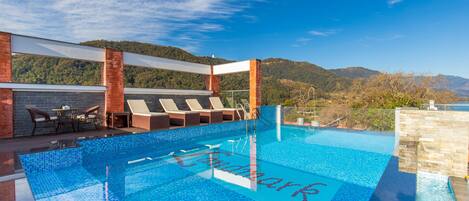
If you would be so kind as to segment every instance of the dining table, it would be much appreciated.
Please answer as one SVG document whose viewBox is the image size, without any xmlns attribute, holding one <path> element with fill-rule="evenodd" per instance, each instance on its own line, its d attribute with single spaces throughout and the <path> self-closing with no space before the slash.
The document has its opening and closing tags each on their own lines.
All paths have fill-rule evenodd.
<svg viewBox="0 0 469 201">
<path fill-rule="evenodd" d="M 79 110 L 76 108 L 55 108 L 51 110 L 56 113 L 58 121 L 57 125 L 57 129 L 62 128 L 63 128 L 67 125 L 70 125 L 74 133 L 76 131 L 75 129 L 76 115 L 77 115 Z"/>
</svg>

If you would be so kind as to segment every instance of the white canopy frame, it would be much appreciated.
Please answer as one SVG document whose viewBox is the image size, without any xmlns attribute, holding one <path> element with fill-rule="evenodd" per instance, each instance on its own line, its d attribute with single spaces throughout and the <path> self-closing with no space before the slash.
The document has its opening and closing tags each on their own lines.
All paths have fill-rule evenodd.
<svg viewBox="0 0 469 201">
<path fill-rule="evenodd" d="M 14 34 L 11 34 L 12 40 L 11 51 L 14 53 L 26 54 L 64 58 L 84 60 L 98 62 L 105 62 L 105 49 L 93 47 L 72 43 L 41 38 Z M 202 64 L 176 60 L 127 52 L 123 52 L 123 57 L 124 65 L 143 67 L 191 73 L 206 75 L 211 75 L 211 65 Z M 226 64 L 216 65 L 213 66 L 213 75 L 219 75 L 249 71 L 249 60 L 246 61 L 236 62 Z"/>
</svg>

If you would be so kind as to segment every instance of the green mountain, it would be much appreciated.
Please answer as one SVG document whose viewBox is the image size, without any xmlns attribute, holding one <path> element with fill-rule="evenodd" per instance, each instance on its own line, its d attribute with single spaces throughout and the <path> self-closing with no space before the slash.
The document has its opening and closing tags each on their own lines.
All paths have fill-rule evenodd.
<svg viewBox="0 0 469 201">
<path fill-rule="evenodd" d="M 338 76 L 335 74 L 319 66 L 306 62 L 300 62 L 292 61 L 284 59 L 276 58 L 271 58 L 263 61 L 262 64 L 263 68 L 262 71 L 265 76 L 271 77 L 275 79 L 284 79 L 306 83 L 310 84 L 316 88 L 328 92 L 338 90 L 345 89 L 348 84 L 347 80 Z"/>
<path fill-rule="evenodd" d="M 305 62 L 296 62 L 283 59 L 271 58 L 263 61 L 262 69 L 263 73 L 263 102 L 267 104 L 279 104 L 295 97 L 293 91 L 297 91 L 299 85 L 303 88 L 313 87 L 320 92 L 328 92 L 345 89 L 350 81 L 318 66 Z M 95 62 L 27 55 L 14 55 L 13 60 L 13 74 L 15 82 L 26 83 L 59 84 L 86 85 L 100 85 L 101 63 Z M 125 83 L 127 87 L 186 89 L 205 89 L 205 76 L 201 75 L 163 70 L 126 66 L 125 71 Z M 127 41 L 116 42 L 112 41 L 97 40 L 81 43 L 88 46 L 112 48 L 124 51 L 142 54 L 205 64 L 219 64 L 232 62 L 221 58 L 214 59 L 204 56 L 196 56 L 179 48 Z M 240 73 L 222 76 L 221 88 L 225 90 L 240 89 L 248 89 L 248 73 Z"/>
<path fill-rule="evenodd" d="M 330 71 L 338 76 L 346 78 L 354 79 L 361 78 L 368 78 L 374 75 L 377 75 L 381 73 L 378 71 L 372 70 L 362 67 L 348 67 L 346 68 L 331 69 L 328 71 Z"/>
</svg>

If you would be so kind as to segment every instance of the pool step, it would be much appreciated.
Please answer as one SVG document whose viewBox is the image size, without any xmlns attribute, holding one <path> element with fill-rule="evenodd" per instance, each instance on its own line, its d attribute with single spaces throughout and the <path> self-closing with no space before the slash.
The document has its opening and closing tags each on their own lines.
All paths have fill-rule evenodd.
<svg viewBox="0 0 469 201">
<path fill-rule="evenodd" d="M 0 182 L 4 182 L 8 181 L 15 180 L 23 178 L 25 178 L 25 174 L 23 173 L 16 173 L 14 174 L 3 176 L 0 177 Z"/>
<path fill-rule="evenodd" d="M 469 199 L 469 185 L 466 181 L 465 179 L 451 176 L 450 178 L 449 176 L 449 183 L 450 187 L 454 194 L 456 201 L 468 201 Z"/>
</svg>

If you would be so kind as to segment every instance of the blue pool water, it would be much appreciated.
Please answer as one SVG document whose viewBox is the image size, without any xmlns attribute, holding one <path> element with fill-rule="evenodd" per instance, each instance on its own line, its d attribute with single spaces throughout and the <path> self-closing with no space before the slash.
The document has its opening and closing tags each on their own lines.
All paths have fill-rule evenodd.
<svg viewBox="0 0 469 201">
<path fill-rule="evenodd" d="M 259 126 L 256 131 L 251 129 L 247 134 L 245 121 L 221 124 L 147 133 L 143 134 L 79 141 L 79 147 L 53 151 L 22 155 L 21 160 L 34 195 L 37 201 L 56 200 L 192 200 L 350 200 L 357 201 L 370 199 L 389 163 L 394 145 L 394 136 L 389 134 L 332 129 L 312 129 L 290 126 L 283 126 L 278 129 L 274 126 Z"/>
</svg>

